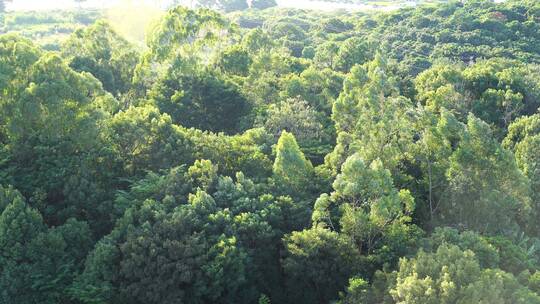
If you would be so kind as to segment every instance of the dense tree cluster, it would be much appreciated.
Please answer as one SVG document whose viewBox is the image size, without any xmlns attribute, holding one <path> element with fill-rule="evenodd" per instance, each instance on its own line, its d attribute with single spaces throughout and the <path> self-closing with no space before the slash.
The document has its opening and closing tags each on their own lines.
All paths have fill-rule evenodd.
<svg viewBox="0 0 540 304">
<path fill-rule="evenodd" d="M 330 13 L 269 9 L 274 1 L 201 1 L 202 9 L 172 8 L 150 29 L 145 48 L 134 46 L 103 20 L 77 30 L 53 53 L 16 34 L 0 34 L 0 303 L 146 304 L 177 303 L 374 303 L 432 304 L 437 303 L 540 303 L 540 78 L 540 4 L 536 1 L 509 0 L 503 3 L 479 0 L 422 6 L 383 13 Z M 224 15 L 208 8 L 238 11 L 248 5 L 262 8 Z"/>
</svg>

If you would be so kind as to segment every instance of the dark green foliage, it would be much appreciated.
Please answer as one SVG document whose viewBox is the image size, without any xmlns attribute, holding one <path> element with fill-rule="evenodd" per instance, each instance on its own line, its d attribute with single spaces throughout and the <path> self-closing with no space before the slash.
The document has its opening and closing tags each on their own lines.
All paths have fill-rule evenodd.
<svg viewBox="0 0 540 304">
<path fill-rule="evenodd" d="M 206 130 L 215 132 L 236 133 L 240 130 L 241 120 L 250 110 L 250 105 L 235 84 L 213 73 L 202 71 L 187 75 L 183 71 L 177 70 L 173 67 L 164 78 L 159 80 L 150 93 L 153 103 L 159 108 L 161 112 L 169 114 L 175 123 L 189 128 L 193 127 L 202 130 Z"/>
<path fill-rule="evenodd" d="M 339 291 L 343 289 L 349 277 L 355 273 L 355 268 L 358 262 L 358 252 L 348 238 L 341 236 L 337 233 L 323 228 L 312 228 L 312 229 L 294 233 L 284 239 L 287 252 L 283 264 L 287 280 L 289 295 L 292 301 L 301 301 L 305 303 L 327 303 L 331 300 L 336 299 Z"/>
<path fill-rule="evenodd" d="M 67 290 L 75 277 L 81 269 L 82 264 L 93 242 L 89 228 L 86 223 L 70 219 L 64 225 L 47 230 L 39 213 L 34 209 L 27 206 L 22 197 L 11 188 L 4 192 L 3 203 L 11 200 L 0 216 L 0 249 L 2 253 L 0 260 L 0 285 L 2 289 L 1 299 L 3 303 L 56 303 L 69 301 Z"/>
<path fill-rule="evenodd" d="M 488 239 L 472 231 L 465 231 L 461 233 L 455 229 L 446 227 L 437 227 L 429 238 L 426 245 L 427 249 L 432 251 L 445 243 L 458 246 L 462 250 L 470 250 L 474 253 L 482 267 L 489 268 L 493 268 L 498 267 L 499 263 L 505 261 L 500 259 L 499 253 L 496 247 L 492 245 Z"/>
<path fill-rule="evenodd" d="M 151 174 L 144 180 L 133 185 L 130 191 L 119 196 L 117 204 L 131 204 L 111 234 L 99 242 L 87 261 L 86 270 L 74 286 L 73 291 L 76 297 L 85 302 L 127 301 L 133 303 L 205 303 L 219 300 L 228 303 L 248 302 L 262 292 L 274 295 L 276 286 L 268 285 L 269 282 L 280 282 L 278 249 L 279 239 L 283 233 L 290 232 L 298 221 L 294 216 L 295 204 L 286 198 L 274 198 L 269 194 L 258 193 L 260 186 L 238 174 L 234 182 L 230 177 L 217 176 L 217 168 L 207 161 L 197 161 L 190 169 L 177 168 L 162 176 Z"/>
<path fill-rule="evenodd" d="M 538 62 L 538 23 L 534 22 L 536 2 L 509 1 L 501 6 L 490 1 L 473 1 L 469 3 L 448 2 L 435 8 L 426 6 L 413 10 L 407 10 L 400 14 L 389 14 L 373 20 L 378 24 L 369 36 L 374 41 L 379 41 L 383 48 L 402 63 L 403 68 L 413 75 L 424 69 L 423 59 L 430 57 L 449 58 L 453 60 L 468 62 L 473 62 L 480 58 L 504 57 L 517 58 L 527 61 Z"/>
<path fill-rule="evenodd" d="M 226 73 L 229 73 L 234 75 L 247 76 L 249 68 L 252 62 L 252 60 L 249 55 L 248 51 L 241 47 L 236 46 L 232 46 L 221 54 L 218 62 L 218 66 Z"/>
<path fill-rule="evenodd" d="M 235 246 L 237 241 L 233 238 L 224 238 L 213 241 L 207 239 L 204 235 L 200 235 L 197 215 L 188 208 L 178 208 L 180 209 L 151 226 L 129 235 L 127 239 L 120 247 L 120 254 L 125 257 L 121 261 L 119 269 L 120 286 L 118 290 L 120 296 L 132 303 L 204 303 L 219 300 L 228 303 L 235 303 L 240 295 L 242 285 L 245 281 L 245 254 Z M 202 204 L 199 208 L 213 208 L 203 205 L 212 203 L 211 198 L 194 198 L 193 204 Z M 205 199 L 210 201 L 194 201 L 198 199 Z"/>
</svg>

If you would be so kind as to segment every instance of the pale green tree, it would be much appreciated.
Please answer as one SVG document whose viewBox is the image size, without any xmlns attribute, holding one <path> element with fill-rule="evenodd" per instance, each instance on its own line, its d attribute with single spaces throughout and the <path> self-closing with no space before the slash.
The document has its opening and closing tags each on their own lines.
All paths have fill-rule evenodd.
<svg viewBox="0 0 540 304">
<path fill-rule="evenodd" d="M 482 269 L 472 251 L 468 250 L 463 251 L 454 245 L 443 244 L 433 253 L 420 251 L 415 258 L 401 260 L 395 286 L 391 288 L 390 293 L 396 303 L 409 304 L 462 303 L 495 303 L 499 304 L 522 303 L 540 303 L 540 297 L 525 287 L 519 284 L 516 278 L 512 275 L 496 269 Z"/>
<path fill-rule="evenodd" d="M 348 156 L 358 153 L 368 164 L 379 157 L 384 166 L 393 172 L 401 161 L 407 158 L 409 146 L 412 141 L 413 129 L 411 125 L 412 107 L 410 100 L 402 96 L 399 96 L 395 78 L 391 74 L 388 68 L 388 61 L 378 54 L 373 61 L 363 66 L 355 66 L 345 81 L 343 91 L 334 104 L 332 117 L 336 124 L 337 138 L 337 144 L 333 152 L 326 157 L 326 164 L 336 173 L 341 165 Z"/>
<path fill-rule="evenodd" d="M 414 211 L 414 200 L 409 191 L 405 190 L 398 191 L 395 187 L 389 170 L 385 169 L 380 161 L 373 161 L 368 167 L 357 153 L 346 160 L 333 185 L 334 191 L 330 195 L 324 194 L 316 201 L 312 217 L 313 225 L 331 228 L 349 236 L 355 243 L 360 253 L 368 255 L 374 253 L 379 246 L 385 242 L 384 237 L 391 230 L 409 230 L 406 226 L 411 220 L 410 214 Z"/>
<path fill-rule="evenodd" d="M 285 189 L 290 189 L 289 191 L 297 191 L 304 192 L 309 186 L 313 176 L 313 167 L 310 161 L 306 159 L 299 147 L 293 134 L 286 131 L 283 131 L 278 141 L 276 149 L 276 156 L 273 168 L 273 174 L 277 184 Z"/>
</svg>

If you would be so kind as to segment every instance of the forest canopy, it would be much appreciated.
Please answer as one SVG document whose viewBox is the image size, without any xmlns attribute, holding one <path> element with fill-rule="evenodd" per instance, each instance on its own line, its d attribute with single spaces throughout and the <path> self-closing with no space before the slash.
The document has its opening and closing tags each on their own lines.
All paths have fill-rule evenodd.
<svg viewBox="0 0 540 304">
<path fill-rule="evenodd" d="M 0 303 L 139 304 L 190 303 L 329 304 L 540 303 L 540 2 L 533 0 L 472 0 L 422 4 L 393 11 L 329 12 L 277 8 L 274 1 L 201 1 L 197 9 L 175 6 L 164 12 L 149 30 L 143 46 L 125 37 L 96 10 L 51 17 L 44 13 L 2 13 L 0 44 Z M 36 31 L 24 31 L 25 24 L 58 24 L 41 30 L 59 32 L 59 21 L 65 25 L 65 38 L 50 43 L 36 40 Z"/>
</svg>

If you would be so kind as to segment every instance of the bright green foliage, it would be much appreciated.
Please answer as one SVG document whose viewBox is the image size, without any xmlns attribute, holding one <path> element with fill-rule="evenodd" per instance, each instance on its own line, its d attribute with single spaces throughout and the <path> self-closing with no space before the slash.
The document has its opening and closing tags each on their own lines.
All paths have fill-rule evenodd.
<svg viewBox="0 0 540 304">
<path fill-rule="evenodd" d="M 196 154 L 197 157 L 211 160 L 220 167 L 219 168 L 223 174 L 233 176 L 237 172 L 242 172 L 249 177 L 257 177 L 261 178 L 270 176 L 272 168 L 271 156 L 271 146 L 274 142 L 272 136 L 260 129 L 253 129 L 245 132 L 245 133 L 229 137 L 221 135 L 203 133 L 199 131 L 190 130 L 192 137 L 195 141 L 197 149 Z"/>
<path fill-rule="evenodd" d="M 456 246 L 448 245 L 441 245 L 434 254 L 420 251 L 415 259 L 403 259 L 400 263 L 396 285 L 390 292 L 395 302 L 404 304 L 409 303 L 421 304 L 434 303 L 540 303 L 540 297 L 518 283 L 512 275 L 499 270 L 483 269 L 479 265 L 474 253 L 468 250 L 463 251 Z"/>
<path fill-rule="evenodd" d="M 533 201 L 532 207 L 533 209 L 533 217 L 536 218 L 540 211 L 539 207 L 540 199 L 540 161 L 538 151 L 540 147 L 540 115 L 536 114 L 528 117 L 522 117 L 509 126 L 508 130 L 508 134 L 504 141 L 505 146 L 513 150 L 516 158 L 517 165 L 521 170 L 530 180 L 532 192 L 531 196 Z M 532 222 L 530 228 L 535 231 L 539 231 L 538 223 Z"/>
<path fill-rule="evenodd" d="M 359 64 L 363 64 L 368 61 L 372 59 L 371 55 L 373 52 L 368 44 L 360 38 L 354 37 L 346 40 L 340 45 L 339 49 L 336 53 L 336 58 L 334 64 L 334 68 L 341 71 L 346 72 L 350 71 L 353 66 Z"/>
<path fill-rule="evenodd" d="M 204 133 L 199 130 L 184 128 L 173 124 L 170 115 L 162 114 L 154 107 L 148 105 L 139 107 L 133 107 L 117 114 L 110 120 L 109 131 L 115 150 L 122 160 L 126 176 L 141 176 L 148 170 L 155 171 L 170 168 L 179 164 L 188 164 L 199 158 L 212 160 L 219 168 L 222 173 L 231 175 L 240 170 L 248 176 L 267 176 L 271 171 L 272 164 L 270 158 L 272 138 L 260 129 L 251 130 L 243 134 L 230 137 L 222 135 Z"/>
<path fill-rule="evenodd" d="M 320 67 L 327 68 L 331 68 L 338 71 L 345 72 L 349 72 L 355 64 L 361 65 L 369 61 L 373 60 L 373 51 L 366 41 L 367 40 L 357 37 L 352 37 L 339 44 L 332 42 L 327 42 L 318 46 L 315 51 L 314 63 Z M 332 30 L 338 30 L 339 25 L 332 25 L 327 24 L 322 27 L 329 26 Z"/>
<path fill-rule="evenodd" d="M 234 303 L 234 297 L 243 282 L 244 254 L 235 247 L 235 240 L 225 238 L 212 245 L 205 237 L 201 236 L 195 231 L 197 217 L 193 212 L 182 208 L 154 225 L 132 235 L 122 245 L 120 251 L 124 258 L 120 266 L 119 273 L 122 282 L 119 289 L 120 295 L 134 303 L 163 303 L 186 302 L 196 303 L 220 300 L 226 302 Z M 225 292 L 229 294 L 231 299 L 224 298 Z M 155 251 L 151 248 L 160 248 L 160 251 Z M 147 281 L 148 276 L 155 280 Z M 158 276 L 165 280 L 157 280 Z M 233 274 L 236 279 L 231 281 Z M 141 272 L 141 268 L 147 271 Z"/>
<path fill-rule="evenodd" d="M 258 301 L 258 304 L 271 304 L 271 302 L 269 298 L 265 295 L 264 294 L 262 295 L 261 296 Z"/>
<path fill-rule="evenodd" d="M 515 152 L 518 164 L 518 165 L 524 173 L 531 181 L 532 193 L 532 197 L 534 201 L 534 205 L 533 206 L 535 214 L 538 214 L 539 210 L 539 206 L 540 198 L 538 197 L 540 186 L 540 168 L 538 168 L 538 154 L 537 152 L 540 147 L 540 136 L 536 135 L 533 137 L 528 138 L 520 143 Z M 538 227 L 535 227 L 536 231 L 538 231 Z"/>
<path fill-rule="evenodd" d="M 41 54 L 41 50 L 32 45 L 31 41 L 24 39 L 14 35 L 2 35 L 0 38 L 0 72 L 0 87 L 3 98 L 5 98 L 15 94 L 17 87 L 24 79 L 24 72 L 33 64 L 38 60 Z"/>
<path fill-rule="evenodd" d="M 206 9 L 190 10 L 181 6 L 168 11 L 154 27 L 147 38 L 148 51 L 144 55 L 135 71 L 134 82 L 141 94 L 146 94 L 145 90 L 150 88 L 159 76 L 164 73 L 171 62 L 180 59 L 186 67 L 199 64 L 205 65 L 209 63 L 217 51 L 228 45 L 234 34 L 234 29 L 226 19 L 216 12 Z"/>
<path fill-rule="evenodd" d="M 452 110 L 454 114 L 464 115 L 467 113 L 468 101 L 465 96 L 458 91 L 462 86 L 465 81 L 459 66 L 447 64 L 439 64 L 421 73 L 415 80 L 415 87 L 418 93 L 417 97 L 421 102 L 425 104 L 426 108 L 433 112 L 437 112 L 444 108 Z"/>
<path fill-rule="evenodd" d="M 298 74 L 300 75 L 293 74 L 284 79 L 280 96 L 289 100 L 284 106 L 283 101 L 278 105 L 272 104 L 268 110 L 270 115 L 267 119 L 267 123 L 273 121 L 272 117 L 283 117 L 278 121 L 288 120 L 295 121 L 294 125 L 303 124 L 307 124 L 312 127 L 321 124 L 316 130 L 310 131 L 306 131 L 312 128 L 300 128 L 306 130 L 301 134 L 291 130 L 295 135 L 306 154 L 314 164 L 318 164 L 323 163 L 325 155 L 331 151 L 335 142 L 335 131 L 334 124 L 330 117 L 332 109 L 332 105 L 341 92 L 343 81 L 343 75 L 329 69 L 319 70 L 311 67 Z M 306 112 L 302 109 L 292 110 L 298 106 L 298 100 L 304 100 L 306 104 L 311 110 Z M 279 114 L 271 113 L 279 108 Z M 291 110 L 294 112 L 286 115 Z M 313 114 L 308 115 L 309 111 Z"/>
<path fill-rule="evenodd" d="M 501 260 L 498 252 L 497 247 L 493 246 L 487 238 L 483 237 L 477 233 L 470 231 L 459 232 L 458 230 L 446 227 L 443 228 L 437 227 L 427 241 L 427 248 L 431 251 L 435 251 L 440 246 L 444 244 L 449 244 L 457 246 L 462 250 L 470 250 L 474 253 L 481 267 L 486 268 L 494 268 L 498 267 L 500 262 L 505 262 Z"/>
<path fill-rule="evenodd" d="M 5 109 L 11 101 L 21 94 L 22 86 L 26 80 L 27 70 L 40 58 L 41 51 L 33 45 L 30 41 L 14 35 L 6 35 L 0 36 L 0 108 L 4 114 Z M 6 145 L 7 135 L 7 126 L 9 115 L 0 115 L 0 142 Z"/>
<path fill-rule="evenodd" d="M 467 113 L 471 112 L 483 120 L 493 125 L 498 133 L 503 133 L 513 120 L 523 114 L 530 114 L 535 111 L 538 106 L 538 99 L 540 92 L 540 83 L 538 79 L 539 71 L 515 61 L 499 59 L 494 59 L 486 61 L 480 61 L 468 67 L 451 66 L 447 63 L 443 63 L 421 73 L 416 80 L 416 87 L 421 101 L 425 103 L 427 108 L 433 111 L 438 111 L 443 107 L 453 111 L 462 121 L 466 121 Z"/>
<path fill-rule="evenodd" d="M 367 275 L 372 275 L 374 263 L 391 263 L 396 261 L 396 257 L 392 253 L 406 254 L 414 245 L 417 235 L 416 227 L 407 225 L 411 220 L 410 216 L 414 210 L 414 200 L 409 191 L 405 190 L 398 191 L 394 186 L 390 171 L 383 168 L 381 161 L 375 161 L 368 167 L 357 153 L 347 159 L 333 185 L 335 191 L 329 195 L 325 194 L 321 195 L 315 204 L 312 219 L 314 227 L 326 227 L 339 231 L 353 241 L 359 253 L 365 256 L 365 268 L 361 270 Z M 387 252 L 392 247 L 393 253 Z"/>
<path fill-rule="evenodd" d="M 213 11 L 204 9 L 196 10 L 190 10 L 182 7 L 178 7 L 168 11 L 166 15 L 160 21 L 153 30 L 148 40 L 148 44 L 151 56 L 159 61 L 179 55 L 187 54 L 188 50 L 191 54 L 196 54 L 198 48 L 210 46 L 221 41 L 223 35 L 222 31 L 228 31 L 229 26 L 228 22 L 217 13 Z"/>
<path fill-rule="evenodd" d="M 299 142 L 304 145 L 319 141 L 325 139 L 321 115 L 311 108 L 307 102 L 298 98 L 291 98 L 277 104 L 273 104 L 268 108 L 265 120 L 261 123 L 264 128 L 277 139 L 281 136 L 282 131 L 286 131 L 292 133 Z"/>
<path fill-rule="evenodd" d="M 446 244 L 456 245 L 462 250 L 471 250 L 475 255 L 479 263 L 482 268 L 499 268 L 507 272 L 515 274 L 520 274 L 525 271 L 536 269 L 538 262 L 538 258 L 535 252 L 535 245 L 530 245 L 530 241 L 525 238 L 517 239 L 515 236 L 511 238 L 506 238 L 502 236 L 490 237 L 482 236 L 474 231 L 466 231 L 460 232 L 455 229 L 446 227 L 442 228 L 438 227 L 426 241 L 424 247 L 429 251 L 433 251 L 441 245 Z"/>
<path fill-rule="evenodd" d="M 22 196 L 21 195 L 16 189 L 11 186 L 4 187 L 0 185 L 0 215 L 13 201 L 18 200 L 22 200 Z"/>
<path fill-rule="evenodd" d="M 471 115 L 468 119 L 467 130 L 456 150 L 450 158 L 450 166 L 447 172 L 449 187 L 448 195 L 444 198 L 442 220 L 460 224 L 478 231 L 509 231 L 515 228 L 517 222 L 525 220 L 530 208 L 529 186 L 526 178 L 519 170 L 514 159 L 509 151 L 505 150 L 494 140 L 489 126 L 479 119 Z"/>
<path fill-rule="evenodd" d="M 213 162 L 206 160 L 197 160 L 188 170 L 188 174 L 191 179 L 193 184 L 199 189 L 206 191 L 212 188 L 213 184 L 217 181 L 217 174 L 218 168 L 211 163 Z"/>
<path fill-rule="evenodd" d="M 347 288 L 346 293 L 339 302 L 341 304 L 359 304 L 368 303 L 369 299 L 369 283 L 363 279 L 358 277 L 354 277 L 349 280 L 349 284 Z"/>
<path fill-rule="evenodd" d="M 332 104 L 339 95 L 342 89 L 343 83 L 343 75 L 330 69 L 318 70 L 314 68 L 308 68 L 298 75 L 290 75 L 285 81 L 281 95 L 284 97 L 294 98 L 299 96 L 306 100 L 314 109 L 325 114 L 325 116 L 330 116 L 332 109 Z"/>
<path fill-rule="evenodd" d="M 413 149 L 414 158 L 418 163 L 418 167 L 422 170 L 423 176 L 419 183 L 424 190 L 425 204 L 421 204 L 417 205 L 417 212 L 418 216 L 423 218 L 428 225 L 434 225 L 435 217 L 441 201 L 440 195 L 443 194 L 448 186 L 446 179 L 446 172 L 449 165 L 449 159 L 462 131 L 462 126 L 450 112 L 443 108 L 439 116 L 423 107 L 418 107 L 419 114 L 416 126 L 418 139 Z"/>
<path fill-rule="evenodd" d="M 269 104 L 279 100 L 280 86 L 280 82 L 281 78 L 292 73 L 296 67 L 302 69 L 298 65 L 303 64 L 298 60 L 292 58 L 281 50 L 274 52 L 260 52 L 253 57 L 253 61 L 250 68 L 248 77 L 243 84 L 242 90 L 248 98 L 258 104 Z"/>
<path fill-rule="evenodd" d="M 526 62 L 539 62 L 538 50 L 537 46 L 540 38 L 538 31 L 538 23 L 534 21 L 538 16 L 538 1 L 518 1 L 512 0 L 501 3 L 490 1 L 474 1 L 463 3 L 449 2 L 439 4 L 435 7 L 421 6 L 416 9 L 407 11 L 397 15 L 389 14 L 378 17 L 368 17 L 363 22 L 363 37 L 378 45 L 391 57 L 398 61 L 402 76 L 408 78 L 413 77 L 430 66 L 434 59 L 446 58 L 456 62 L 470 63 L 483 58 L 492 58 L 497 57 L 516 58 Z"/>
<path fill-rule="evenodd" d="M 535 273 L 531 275 L 528 279 L 528 288 L 538 293 L 540 285 L 540 272 L 536 271 Z"/>
<path fill-rule="evenodd" d="M 337 144 L 333 152 L 326 157 L 327 164 L 336 172 L 348 156 L 357 153 L 368 163 L 378 158 L 382 161 L 384 166 L 391 170 L 395 169 L 399 162 L 407 157 L 408 146 L 412 139 L 412 130 L 410 117 L 411 105 L 409 100 L 401 96 L 396 96 L 397 90 L 395 80 L 388 69 L 388 62 L 378 54 L 376 59 L 365 66 L 355 66 L 345 81 L 344 89 L 338 100 L 334 103 L 332 117 L 335 122 L 338 135 Z"/>
<path fill-rule="evenodd" d="M 357 153 L 349 158 L 343 165 L 341 174 L 337 176 L 333 186 L 335 190 L 335 198 L 347 203 L 354 207 L 367 207 L 369 210 L 369 216 L 371 220 L 382 226 L 386 225 L 388 221 L 400 218 L 414 210 L 414 203 L 412 197 L 405 191 L 398 192 L 394 187 L 391 176 L 389 171 L 383 168 L 380 161 L 374 161 L 368 168 L 364 163 Z M 404 217 L 402 220 L 407 221 Z"/>
<path fill-rule="evenodd" d="M 315 51 L 315 55 L 313 59 L 316 65 L 321 68 L 330 68 L 336 65 L 336 54 L 339 50 L 339 46 L 333 42 L 327 42 L 318 46 Z"/>
<path fill-rule="evenodd" d="M 291 296 L 293 300 L 297 299 L 305 303 L 327 303 L 331 300 L 337 299 L 338 291 L 342 290 L 346 284 L 349 276 L 354 274 L 358 259 L 358 251 L 347 237 L 327 229 L 314 227 L 310 229 L 294 233 L 284 239 L 286 247 L 286 254 L 283 264 L 285 272 L 290 279 L 287 283 L 288 288 L 292 291 Z"/>
<path fill-rule="evenodd" d="M 100 83 L 88 74 L 79 74 L 69 69 L 57 55 L 46 54 L 28 70 L 29 76 L 26 84 L 26 89 L 19 99 L 6 106 L 9 116 L 8 127 L 14 141 L 20 142 L 28 139 L 33 136 L 36 132 L 40 132 L 44 138 L 52 140 L 64 137 L 75 137 L 74 132 L 86 132 L 91 134 L 76 134 L 80 141 L 92 137 L 96 131 L 96 121 L 106 114 L 102 112 L 113 106 L 114 101 L 112 97 L 101 90 Z M 81 113 L 90 112 L 86 115 L 77 115 Z M 84 125 L 84 127 L 74 128 L 74 127 Z"/>
<path fill-rule="evenodd" d="M 309 184 L 313 176 L 313 168 L 311 163 L 305 157 L 299 147 L 293 134 L 286 131 L 283 131 L 278 141 L 276 149 L 276 156 L 273 168 L 274 177 L 279 186 L 292 192 L 292 193 L 305 191 Z"/>
<path fill-rule="evenodd" d="M 522 117 L 509 126 L 508 131 L 507 137 L 504 139 L 503 143 L 505 147 L 513 150 L 516 150 L 520 142 L 524 141 L 529 138 L 534 138 L 540 131 L 540 115 L 535 114 L 527 117 Z M 524 170 L 524 172 L 528 172 L 530 170 Z"/>
<path fill-rule="evenodd" d="M 272 48 L 276 46 L 276 44 L 269 35 L 269 32 L 264 31 L 260 28 L 256 28 L 248 31 L 242 36 L 242 47 L 248 51 L 252 55 L 262 51 L 268 51 Z"/>
<path fill-rule="evenodd" d="M 368 168 L 358 155 L 352 155 L 343 165 L 342 172 L 336 179 L 333 186 L 335 190 L 331 197 L 339 204 L 345 204 L 344 214 L 341 220 L 343 232 L 347 233 L 359 242 L 367 241 L 368 253 L 372 248 L 372 243 L 379 233 L 378 229 L 383 229 L 394 221 L 405 223 L 411 219 L 405 216 L 414 210 L 414 200 L 407 191 L 398 192 L 394 187 L 389 171 L 382 168 L 382 164 L 378 161 L 373 162 Z"/>
<path fill-rule="evenodd" d="M 131 107 L 125 111 L 121 111 L 114 116 L 109 122 L 109 126 L 108 130 L 116 151 L 122 158 L 124 170 L 128 175 L 140 174 L 147 170 L 157 170 L 167 168 L 174 164 L 184 163 L 188 163 L 193 161 L 192 151 L 186 147 L 192 145 L 191 141 L 187 138 L 185 132 L 172 124 L 171 117 L 165 114 L 160 114 L 156 108 L 149 106 L 143 107 Z"/>
<path fill-rule="evenodd" d="M 425 173 L 424 184 L 426 191 L 427 203 L 423 208 L 427 209 L 431 221 L 436 221 L 448 224 L 452 223 L 464 228 L 484 232 L 516 231 L 519 224 L 522 228 L 527 226 L 527 214 L 531 209 L 530 189 L 528 180 L 519 169 L 511 152 L 503 148 L 495 139 L 492 131 L 488 124 L 470 114 L 465 125 L 458 121 L 456 117 L 443 108 L 437 122 L 425 111 L 420 134 L 421 138 L 415 155 Z"/>
<path fill-rule="evenodd" d="M 68 37 L 72 33 L 81 27 L 85 27 L 93 23 L 104 16 L 99 10 L 42 10 L 38 9 L 30 10 L 20 10 L 20 4 L 14 3 L 14 9 L 4 13 L 0 13 L 0 26 L 3 33 L 15 34 L 30 40 L 36 45 L 41 46 L 44 50 L 51 51 L 59 51 L 61 45 Z M 13 0 L 4 0 L 3 3 L 13 2 Z"/>
<path fill-rule="evenodd" d="M 130 89 L 133 76 L 133 71 L 139 60 L 139 54 L 131 44 L 119 35 L 104 21 L 99 21 L 87 28 L 76 31 L 71 36 L 62 46 L 62 56 L 68 60 L 70 67 L 79 72 L 83 71 L 88 72 L 101 81 L 105 90 L 115 95 L 126 92 Z"/>
</svg>

